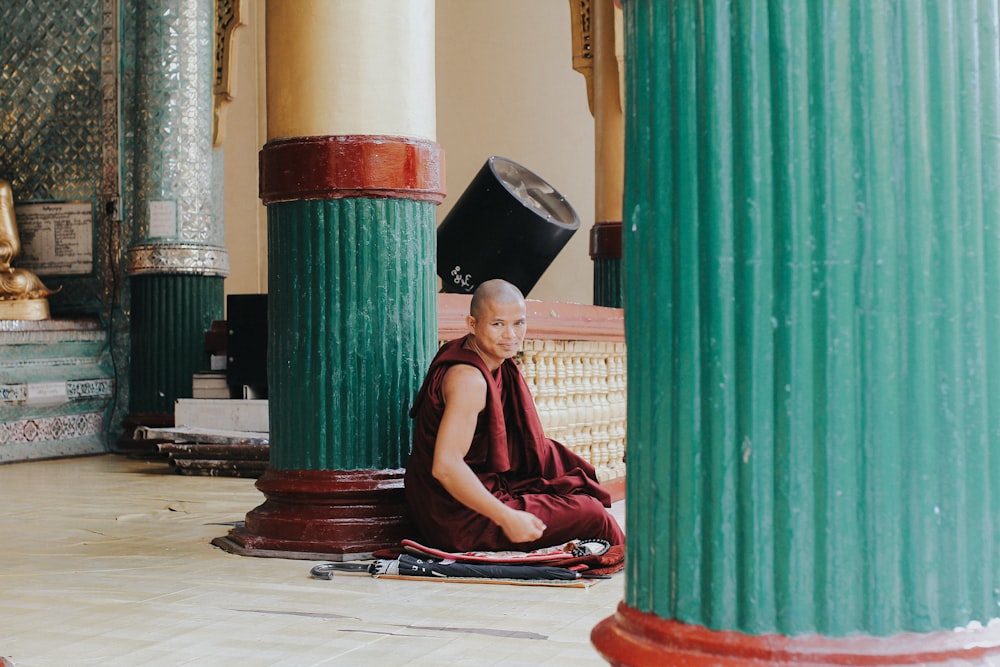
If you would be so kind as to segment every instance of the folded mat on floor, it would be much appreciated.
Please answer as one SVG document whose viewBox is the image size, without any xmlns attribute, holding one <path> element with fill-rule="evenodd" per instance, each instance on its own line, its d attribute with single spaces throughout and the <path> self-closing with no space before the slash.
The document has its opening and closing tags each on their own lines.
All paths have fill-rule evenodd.
<svg viewBox="0 0 1000 667">
<path fill-rule="evenodd" d="M 605 540 L 576 540 L 560 545 L 528 552 L 502 551 L 447 552 L 420 544 L 412 540 L 403 540 L 399 548 L 383 549 L 373 554 L 377 560 L 369 562 L 349 562 L 321 564 L 312 568 L 311 576 L 330 579 L 336 571 L 366 572 L 374 577 L 457 581 L 479 583 L 514 583 L 522 585 L 552 585 L 585 587 L 594 579 L 605 578 L 624 566 L 624 546 L 610 546 Z"/>
<path fill-rule="evenodd" d="M 405 539 L 401 543 L 401 547 L 379 550 L 372 555 L 377 558 L 396 558 L 399 554 L 408 552 L 419 556 L 473 563 L 546 564 L 583 570 L 592 575 L 605 575 L 620 571 L 624 566 L 625 549 L 623 545 L 609 546 L 605 540 L 595 539 L 575 540 L 562 544 L 527 552 L 509 551 L 484 551 L 450 552 L 423 545 L 413 540 Z"/>
<path fill-rule="evenodd" d="M 564 565 L 569 561 L 577 560 L 582 557 L 599 556 L 607 552 L 611 546 L 606 540 L 600 539 L 574 540 L 562 544 L 529 551 L 478 551 L 450 552 L 423 545 L 413 540 L 405 539 L 401 542 L 402 548 L 407 552 L 420 556 L 454 560 L 458 562 L 479 563 L 505 563 L 516 564 L 539 563 Z"/>
</svg>

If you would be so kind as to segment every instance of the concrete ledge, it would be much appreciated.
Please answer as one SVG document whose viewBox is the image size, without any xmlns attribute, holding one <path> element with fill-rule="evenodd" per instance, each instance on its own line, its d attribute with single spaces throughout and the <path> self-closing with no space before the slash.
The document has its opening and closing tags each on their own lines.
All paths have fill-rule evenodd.
<svg viewBox="0 0 1000 667">
<path fill-rule="evenodd" d="M 187 427 L 195 429 L 210 429 L 216 431 L 229 431 L 267 433 L 269 429 L 268 401 L 264 399 L 177 399 L 175 403 L 174 422 L 176 428 Z"/>
</svg>

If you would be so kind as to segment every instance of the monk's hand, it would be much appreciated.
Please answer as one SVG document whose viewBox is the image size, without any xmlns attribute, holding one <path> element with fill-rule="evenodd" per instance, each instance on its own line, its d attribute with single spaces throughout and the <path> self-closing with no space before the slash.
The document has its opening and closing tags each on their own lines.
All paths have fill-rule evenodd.
<svg viewBox="0 0 1000 667">
<path fill-rule="evenodd" d="M 501 525 L 504 534 L 514 543 L 525 543 L 534 541 L 541 538 L 546 526 L 542 520 L 529 512 L 517 510 L 511 510 L 507 515 Z"/>
</svg>

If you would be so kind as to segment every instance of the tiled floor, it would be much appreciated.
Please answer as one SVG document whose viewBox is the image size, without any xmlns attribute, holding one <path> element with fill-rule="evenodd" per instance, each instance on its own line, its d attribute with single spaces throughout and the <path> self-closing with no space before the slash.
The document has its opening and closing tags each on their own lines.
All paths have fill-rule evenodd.
<svg viewBox="0 0 1000 667">
<path fill-rule="evenodd" d="M 248 479 L 176 476 L 163 462 L 145 462 L 106 456 L 0 465 L 0 656 L 16 667 L 228 665 L 252 666 L 553 665 L 606 665 L 589 643 L 590 628 L 613 612 L 623 593 L 623 573 L 585 589 L 426 582 L 370 578 L 367 574 L 339 573 L 330 581 L 310 578 L 311 561 L 244 557 L 228 554 L 209 544 L 264 499 Z M 623 502 L 612 509 L 623 523 Z"/>
</svg>

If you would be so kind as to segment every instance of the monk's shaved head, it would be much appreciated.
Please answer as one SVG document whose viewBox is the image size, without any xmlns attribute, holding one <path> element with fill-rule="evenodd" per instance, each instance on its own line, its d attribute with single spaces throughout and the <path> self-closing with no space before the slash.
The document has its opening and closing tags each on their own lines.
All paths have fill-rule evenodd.
<svg viewBox="0 0 1000 667">
<path fill-rule="evenodd" d="M 518 288 L 512 284 L 502 279 L 491 279 L 480 284 L 474 291 L 470 305 L 470 316 L 477 319 L 481 317 L 485 311 L 487 304 L 514 303 L 524 303 L 524 297 Z"/>
</svg>

